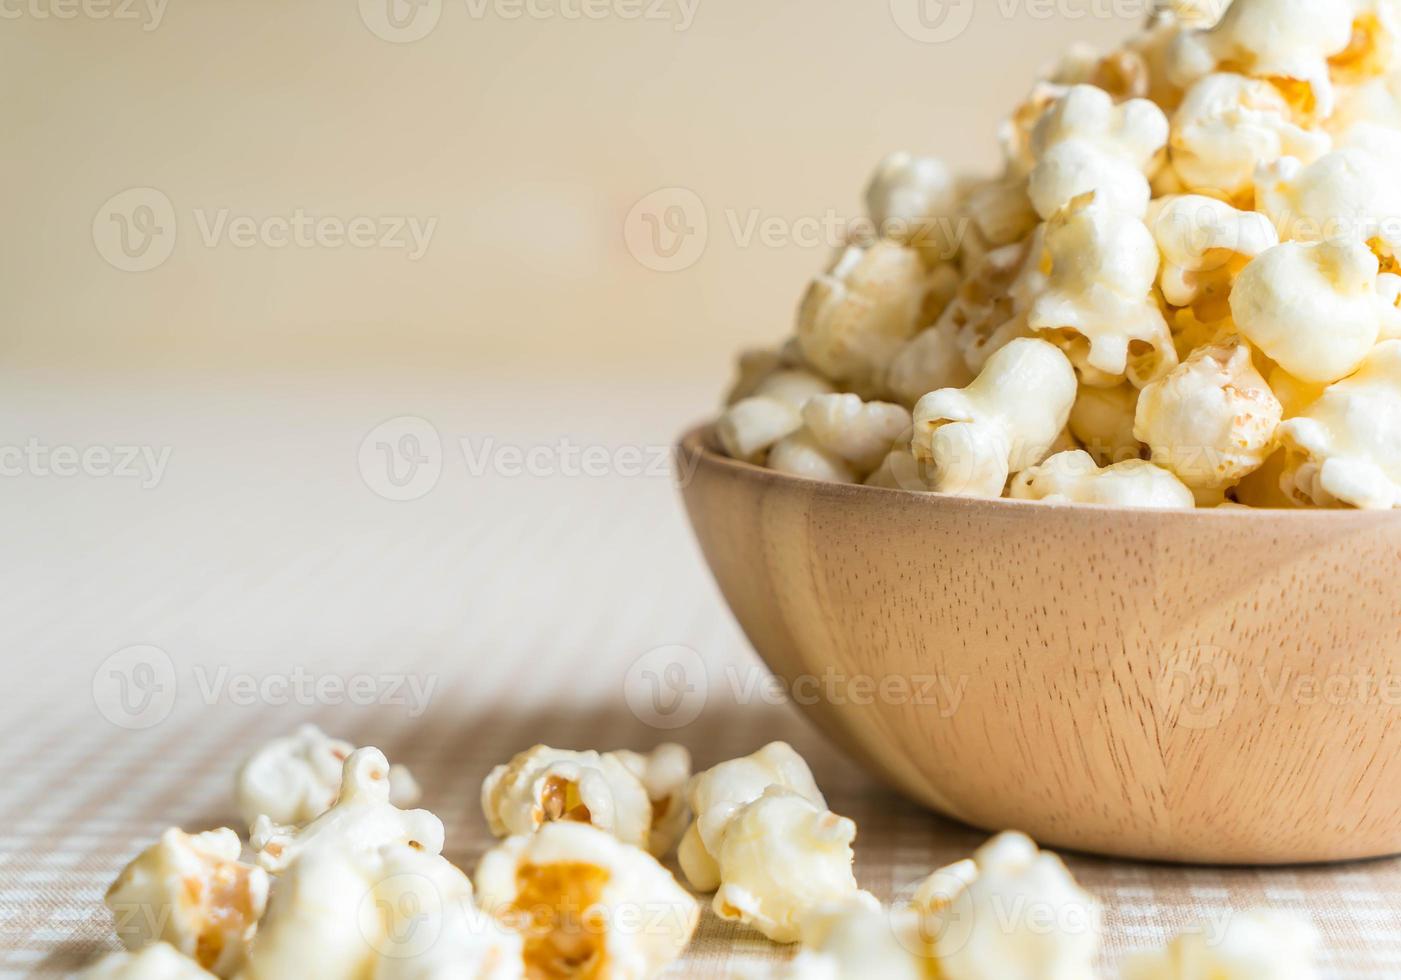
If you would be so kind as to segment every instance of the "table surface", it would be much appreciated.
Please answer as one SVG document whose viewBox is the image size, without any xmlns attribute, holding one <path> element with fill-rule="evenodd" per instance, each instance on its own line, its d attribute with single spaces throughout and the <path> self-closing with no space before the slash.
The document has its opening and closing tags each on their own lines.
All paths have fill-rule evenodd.
<svg viewBox="0 0 1401 980">
<path fill-rule="evenodd" d="M 231 773 L 250 748 L 307 720 L 410 765 L 447 828 L 447 856 L 468 868 L 491 843 L 477 802 L 481 779 L 490 767 L 536 742 L 583 748 L 647 747 L 665 739 L 686 743 L 702 766 L 787 738 L 809 759 L 834 808 L 858 822 L 857 877 L 883 900 L 902 899 L 932 868 L 967 855 L 986 835 L 931 815 L 880 788 L 762 685 L 765 675 L 701 563 L 664 464 L 670 438 L 712 404 L 710 386 L 688 381 L 474 380 L 381 376 L 74 379 L 32 370 L 1 378 L 0 446 L 34 447 L 0 479 L 0 652 L 12 680 L 0 732 L 7 754 L 0 808 L 0 975 L 62 975 L 116 942 L 100 896 L 123 863 L 171 824 L 193 830 L 232 824 Z M 1311 916 L 1326 938 L 1325 977 L 1401 977 L 1401 861 L 1267 871 L 1155 866 L 1066 855 L 1075 875 L 1106 904 L 1104 969 L 1192 924 L 1265 905 Z M 670 646 L 694 649 L 707 665 L 693 723 L 665 732 L 637 704 L 636 678 Z M 678 977 L 724 977 L 735 964 L 783 956 L 783 951 L 708 914 Z M 108 447 L 114 461 L 144 447 L 151 460 L 142 477 L 92 455 L 84 473 L 63 477 L 63 448 Z"/>
</svg>

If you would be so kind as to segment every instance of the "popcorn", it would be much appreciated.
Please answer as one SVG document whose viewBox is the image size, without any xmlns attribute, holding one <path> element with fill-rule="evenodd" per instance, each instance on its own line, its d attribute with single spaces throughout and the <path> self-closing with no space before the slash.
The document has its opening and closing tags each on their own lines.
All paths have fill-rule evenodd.
<svg viewBox="0 0 1401 980">
<path fill-rule="evenodd" d="M 1173 46 L 1170 68 L 1175 81 L 1184 86 L 1224 66 L 1261 79 L 1279 79 L 1286 89 L 1293 83 L 1303 91 L 1295 98 L 1305 108 L 1325 119 L 1333 111 L 1334 89 L 1329 70 L 1329 59 L 1346 51 L 1352 41 L 1354 13 L 1352 0 L 1237 0 L 1228 7 L 1218 22 L 1209 29 L 1183 31 Z"/>
<path fill-rule="evenodd" d="M 924 330 L 904 345 L 889 366 L 885 383 L 886 388 L 904 405 L 913 406 L 924 394 L 942 387 L 962 387 L 971 381 L 974 375 L 965 362 L 957 326 L 953 321 L 943 321 Z"/>
<path fill-rule="evenodd" d="M 1036 296 L 1044 290 L 1050 268 L 1050 260 L 1045 248 L 1043 225 L 1022 241 L 989 252 L 976 263 L 942 317 L 932 329 L 949 332 L 955 336 L 970 380 L 983 368 L 991 355 L 1017 337 L 1030 335 L 1026 314 Z M 949 374 L 956 377 L 960 372 L 951 365 Z M 960 385 L 949 384 L 942 387 L 956 387 Z"/>
<path fill-rule="evenodd" d="M 442 922 L 431 929 L 432 944 L 412 955 L 380 956 L 372 980 L 511 980 L 525 980 L 524 945 L 521 936 L 488 917 L 469 902 L 460 902 L 448 908 Z"/>
<path fill-rule="evenodd" d="M 264 815 L 255 822 L 250 837 L 259 864 L 270 873 L 280 873 L 302 854 L 319 849 L 371 850 L 390 843 L 407 844 L 432 854 L 441 853 L 444 840 L 443 822 L 426 810 L 401 810 L 390 803 L 389 766 L 382 752 L 373 747 L 355 750 L 345 761 L 340 795 L 334 806 L 302 828 L 276 824 Z"/>
<path fill-rule="evenodd" d="M 218 977 L 231 977 L 242 965 L 248 946 L 267 904 L 270 878 L 262 868 L 240 863 L 241 843 L 236 832 L 225 829 L 190 835 L 172 827 L 154 844 L 128 864 L 107 891 L 103 902 L 114 914 L 117 933 L 124 946 L 134 951 L 162 940 Z"/>
<path fill-rule="evenodd" d="M 674 845 L 685 825 L 684 787 L 690 776 L 690 757 L 684 748 L 667 743 L 648 756 L 633 752 L 606 753 L 565 751 L 539 745 L 515 757 L 509 764 L 498 766 L 487 776 L 482 788 L 482 806 L 492 833 L 500 837 L 532 833 L 548 822 L 564 820 L 588 823 L 634 846 L 650 847 L 660 856 Z"/>
<path fill-rule="evenodd" d="M 1272 392 L 1280 402 L 1282 407 L 1282 417 L 1287 419 L 1301 414 L 1320 398 L 1328 385 L 1304 383 L 1276 365 L 1269 373 L 1267 381 Z"/>
<path fill-rule="evenodd" d="M 975 241 L 964 241 L 964 260 L 974 265 L 984 252 L 1020 242 L 1038 226 L 1039 219 L 1028 195 L 1027 182 L 1024 178 L 1001 178 L 977 184 L 970 189 L 964 203 L 963 214 L 971 223 L 971 231 L 976 233 Z"/>
<path fill-rule="evenodd" d="M 927 941 L 921 936 L 919 915 L 912 910 L 885 911 L 867 896 L 865 901 L 854 899 L 817 908 L 803 918 L 801 930 L 803 949 L 793 960 L 761 975 L 766 980 L 864 980 L 869 977 L 884 980 L 925 980 L 936 975 L 933 961 L 923 955 Z"/>
<path fill-rule="evenodd" d="M 847 463 L 854 473 L 863 477 L 876 469 L 902 433 L 908 430 L 911 424 L 911 412 L 902 406 L 881 402 L 863 402 L 859 396 L 852 394 L 818 395 L 808 400 L 801 414 L 808 432 L 819 446 Z"/>
<path fill-rule="evenodd" d="M 843 251 L 832 269 L 814 280 L 800 306 L 797 330 L 804 358 L 824 374 L 837 381 L 859 383 L 878 379 L 900 348 L 921 326 L 921 312 L 930 287 L 929 274 L 918 251 L 883 239 L 867 247 L 851 246 Z"/>
<path fill-rule="evenodd" d="M 1144 447 L 1134 435 L 1135 416 L 1139 397 L 1139 390 L 1126 383 L 1112 388 L 1104 388 L 1081 385 L 1068 421 L 1071 434 L 1101 466 L 1141 458 Z"/>
<path fill-rule="evenodd" d="M 690 753 L 683 746 L 666 742 L 646 755 L 630 751 L 612 753 L 642 782 L 651 803 L 651 817 L 648 850 L 659 858 L 666 855 L 677 845 L 689 822 L 690 815 L 686 800 L 686 792 L 692 773 Z"/>
<path fill-rule="evenodd" d="M 932 909 L 922 933 L 933 937 L 933 953 L 944 980 L 1031 980 L 1092 977 L 1100 939 L 1101 905 L 1078 886 L 1058 856 L 1041 850 L 1025 835 L 1005 832 L 987 843 L 974 854 L 975 874 L 968 867 L 935 873 L 943 884 L 972 875 L 967 886 L 942 899 L 942 907 Z M 1009 918 L 1009 910 L 1023 911 Z"/>
<path fill-rule="evenodd" d="M 1318 975 L 1314 965 L 1322 942 L 1318 930 L 1309 922 L 1284 913 L 1256 911 L 1229 917 L 1222 937 L 1209 937 L 1206 929 L 1181 934 L 1163 951 L 1133 958 L 1124 966 L 1124 980 L 1311 980 Z"/>
<path fill-rule="evenodd" d="M 1030 174 L 1029 195 L 1038 214 L 1047 220 L 1073 199 L 1094 190 L 1109 207 L 1140 217 L 1145 213 L 1151 195 L 1147 175 L 1168 140 L 1169 125 L 1161 109 L 1145 99 L 1136 99 L 1117 106 L 1110 94 L 1093 86 L 1077 84 L 1043 114 L 1031 134 L 1031 151 L 1036 163 Z"/>
<path fill-rule="evenodd" d="M 1183 195 L 1164 198 L 1153 203 L 1148 222 L 1162 257 L 1158 281 L 1162 294 L 1169 304 L 1179 307 L 1195 306 L 1198 317 L 1218 319 L 1229 315 L 1229 293 L 1238 274 L 1250 260 L 1279 244 L 1278 236 L 1268 217 L 1257 213 L 1239 211 L 1220 201 L 1196 195 Z"/>
<path fill-rule="evenodd" d="M 773 470 L 804 478 L 837 483 L 858 483 L 858 476 L 842 458 L 820 445 L 812 433 L 803 428 L 777 443 L 770 451 L 767 464 Z"/>
<path fill-rule="evenodd" d="M 889 489 L 906 490 L 917 492 L 934 492 L 933 475 L 929 467 L 916 460 L 908 444 L 909 440 L 907 434 L 904 439 L 905 445 L 893 448 L 877 469 L 865 481 L 866 485 Z"/>
<path fill-rule="evenodd" d="M 907 152 L 897 152 L 886 157 L 876 170 L 866 192 L 867 209 L 881 236 L 915 248 L 930 266 L 955 256 L 959 246 L 956 222 L 960 201 L 959 186 L 951 172 L 938 159 L 916 156 Z"/>
<path fill-rule="evenodd" d="M 1065 429 L 1078 387 L 1074 371 L 1064 354 L 1044 341 L 1018 338 L 992 356 L 980 376 L 964 389 L 945 389 L 928 394 L 916 405 L 911 446 L 915 460 L 933 465 L 935 490 L 965 496 L 1000 497 L 1009 476 L 1040 461 Z"/>
<path fill-rule="evenodd" d="M 802 425 L 801 409 L 811 396 L 833 392 L 832 384 L 809 372 L 798 368 L 773 372 L 754 385 L 751 394 L 728 406 L 716 424 L 716 436 L 728 456 L 750 462 L 762 462 L 769 449 L 776 443 L 797 431 Z"/>
<path fill-rule="evenodd" d="M 1134 435 L 1152 449 L 1152 460 L 1177 476 L 1182 482 L 1208 499 L 1217 500 L 1222 492 L 1262 465 L 1274 446 L 1274 435 L 1282 417 L 1282 406 L 1252 363 L 1250 348 L 1237 337 L 1227 342 L 1198 349 L 1172 373 L 1143 389 L 1137 408 Z"/>
<path fill-rule="evenodd" d="M 1159 266 L 1158 248 L 1151 232 L 1141 220 L 1112 209 L 1092 193 L 1079 198 L 1049 224 L 1045 239 L 1051 260 L 1048 287 L 1031 306 L 1028 319 L 1031 329 L 1063 346 L 1087 383 L 1111 385 L 1126 376 L 1139 387 L 1173 369 L 1177 359 L 1168 325 L 1151 295 Z"/>
<path fill-rule="evenodd" d="M 77 980 L 210 980 L 214 976 L 166 943 L 158 942 L 145 947 L 137 952 L 118 952 L 109 954 L 77 975 Z"/>
<path fill-rule="evenodd" d="M 1172 120 L 1169 154 L 1173 170 L 1189 190 L 1226 196 L 1235 201 L 1252 201 L 1256 167 L 1290 157 L 1310 164 L 1331 150 L 1332 140 L 1327 133 L 1306 129 L 1293 122 L 1293 111 L 1281 92 L 1269 82 L 1230 73 L 1215 73 L 1202 78 L 1190 88 Z"/>
<path fill-rule="evenodd" d="M 1285 421 L 1278 429 L 1288 455 L 1280 487 L 1296 502 L 1324 506 L 1348 506 L 1364 509 L 1389 509 L 1401 505 L 1401 339 L 1383 342 L 1367 355 L 1354 375 L 1327 388 L 1314 404 L 1297 417 Z"/>
<path fill-rule="evenodd" d="M 797 942 L 800 918 L 812 907 L 861 895 L 852 872 L 854 823 L 831 813 L 805 762 L 787 743 L 775 742 L 746 757 L 724 762 L 694 777 L 688 791 L 695 819 L 682 841 L 678 856 L 684 873 L 697 891 L 717 891 L 712 905 L 719 916 L 747 923 L 777 942 Z"/>
<path fill-rule="evenodd" d="M 1231 294 L 1230 307 L 1241 334 L 1293 376 L 1307 382 L 1334 382 L 1353 372 L 1376 343 L 1381 328 L 1381 312 L 1376 290 L 1378 259 L 1361 243 L 1339 241 L 1316 244 L 1285 243 L 1264 253 L 1243 269 Z"/>
<path fill-rule="evenodd" d="M 262 815 L 279 824 L 300 825 L 309 822 L 330 808 L 339 793 L 344 762 L 355 749 L 350 743 L 329 737 L 315 725 L 305 723 L 291 735 L 273 739 L 254 752 L 239 769 L 235 781 L 236 802 L 242 819 L 250 827 Z M 421 798 L 421 791 L 406 766 L 394 765 L 389 770 L 390 801 L 400 807 L 413 807 Z"/>
<path fill-rule="evenodd" d="M 604 976 L 618 980 L 643 980 L 659 973 L 683 952 L 699 922 L 700 906 L 652 856 L 584 823 L 549 823 L 532 835 L 511 837 L 482 858 L 475 877 L 482 906 L 502 921 L 514 924 L 524 938 L 524 963 L 527 976 Z"/>
<path fill-rule="evenodd" d="M 1192 491 L 1170 472 L 1144 460 L 1132 459 L 1101 469 L 1096 466 L 1094 458 L 1084 451 L 1071 451 L 1055 455 L 1018 475 L 1012 482 L 1009 495 L 1016 499 L 1159 509 L 1193 508 L 1196 504 Z"/>
</svg>

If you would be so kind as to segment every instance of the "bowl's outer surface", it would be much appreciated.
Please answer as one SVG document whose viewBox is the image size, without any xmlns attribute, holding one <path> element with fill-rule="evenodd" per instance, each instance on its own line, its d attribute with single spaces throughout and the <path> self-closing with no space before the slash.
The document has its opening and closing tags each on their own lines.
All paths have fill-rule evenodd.
<svg viewBox="0 0 1401 980">
<path fill-rule="evenodd" d="M 1401 853 L 1401 514 L 1346 512 L 1160 512 L 971 500 L 805 481 L 726 459 L 708 448 L 699 430 L 680 443 L 685 502 L 702 549 L 731 608 L 759 653 L 784 681 L 825 731 L 906 793 L 943 813 L 986 830 L 1022 829 L 1049 846 L 1172 862 L 1265 864 L 1332 861 Z"/>
</svg>

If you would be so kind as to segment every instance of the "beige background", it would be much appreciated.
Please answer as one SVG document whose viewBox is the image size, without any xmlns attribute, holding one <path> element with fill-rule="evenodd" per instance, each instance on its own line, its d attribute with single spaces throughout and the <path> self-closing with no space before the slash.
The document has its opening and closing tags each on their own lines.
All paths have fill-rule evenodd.
<svg viewBox="0 0 1401 980">
<path fill-rule="evenodd" d="M 583 0 L 535 0 L 550 16 L 509 18 L 514 0 L 398 0 L 400 16 L 438 17 L 430 34 L 413 43 L 389 43 L 367 27 L 388 0 L 321 0 L 168 0 L 12 0 L 0 3 L 0 64 L 8 78 L 0 115 L 10 148 L 3 168 L 2 355 L 8 363 L 183 366 L 198 362 L 288 363 L 395 362 L 460 369 L 508 362 L 573 371 L 582 364 L 633 362 L 720 379 L 734 347 L 781 336 L 807 276 L 825 260 L 826 244 L 762 243 L 735 233 L 753 219 L 854 218 L 868 171 L 886 151 L 907 146 L 978 169 L 994 166 L 996 123 L 1030 83 L 1035 70 L 1077 37 L 1106 46 L 1138 24 L 1144 0 L 949 0 L 951 25 L 972 14 L 967 30 L 946 43 L 920 43 L 900 30 L 916 0 L 697 0 L 689 25 L 680 0 L 598 0 L 605 19 L 569 19 Z M 221 212 L 261 220 L 302 210 L 321 217 L 392 216 L 438 221 L 426 255 L 411 262 L 403 250 L 207 245 L 200 230 Z M 147 273 L 119 272 L 94 247 L 93 222 L 112 195 L 132 187 L 155 187 L 175 208 L 177 235 L 170 259 Z M 641 265 L 625 246 L 624 223 L 634 204 L 656 189 L 693 189 L 710 223 L 704 254 L 685 270 L 664 274 Z M 625 19 L 629 3 L 644 2 L 659 19 Z"/>
</svg>

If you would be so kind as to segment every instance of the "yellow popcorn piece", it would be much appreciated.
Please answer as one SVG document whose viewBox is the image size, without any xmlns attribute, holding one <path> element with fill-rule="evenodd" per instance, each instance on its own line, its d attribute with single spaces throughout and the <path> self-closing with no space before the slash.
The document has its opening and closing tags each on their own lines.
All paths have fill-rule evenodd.
<svg viewBox="0 0 1401 980">
<path fill-rule="evenodd" d="M 217 976 L 228 978 L 239 970 L 267 903 L 270 879 L 264 869 L 239 862 L 241 843 L 235 831 L 223 829 L 192 835 L 172 827 L 154 844 L 128 864 L 107 891 L 103 902 L 113 912 L 118 937 L 129 950 L 137 951 L 153 943 L 163 942 Z"/>
</svg>

